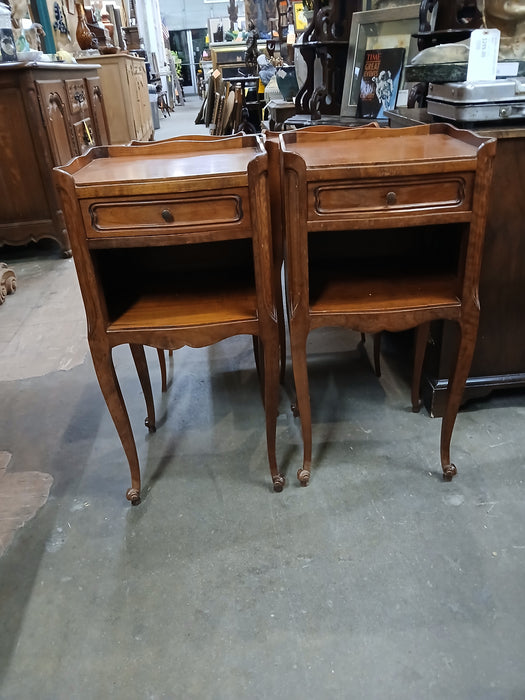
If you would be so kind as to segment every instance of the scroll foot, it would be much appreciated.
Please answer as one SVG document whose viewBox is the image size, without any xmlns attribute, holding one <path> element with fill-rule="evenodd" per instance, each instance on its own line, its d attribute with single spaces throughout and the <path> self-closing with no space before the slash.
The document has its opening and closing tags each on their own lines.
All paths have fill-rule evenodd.
<svg viewBox="0 0 525 700">
<path fill-rule="evenodd" d="M 457 469 L 455 465 L 454 464 L 451 464 L 443 466 L 443 479 L 446 481 L 451 481 L 453 477 L 457 474 Z"/>
<path fill-rule="evenodd" d="M 283 490 L 285 483 L 285 478 L 282 474 L 278 474 L 278 475 L 272 477 L 273 481 L 273 489 L 274 491 L 279 493 Z"/>
<path fill-rule="evenodd" d="M 309 483 L 310 475 L 310 471 L 303 468 L 304 469 L 299 469 L 297 473 L 297 477 L 301 485 L 302 486 L 306 487 Z"/>
<path fill-rule="evenodd" d="M 131 503 L 134 507 L 135 506 L 141 503 L 140 493 L 137 489 L 131 488 L 129 488 L 126 493 L 126 497 Z"/>
<path fill-rule="evenodd" d="M 147 416 L 145 420 L 145 425 L 148 429 L 150 433 L 155 433 L 156 431 L 156 427 L 154 423 L 150 424 L 149 418 Z"/>
</svg>

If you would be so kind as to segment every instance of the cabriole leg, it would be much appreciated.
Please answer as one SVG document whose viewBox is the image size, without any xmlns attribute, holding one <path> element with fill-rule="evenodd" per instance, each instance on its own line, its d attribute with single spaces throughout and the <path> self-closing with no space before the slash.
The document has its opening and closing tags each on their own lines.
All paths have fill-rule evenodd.
<svg viewBox="0 0 525 700">
<path fill-rule="evenodd" d="M 127 499 L 134 505 L 140 504 L 140 490 L 141 486 L 139 462 L 132 430 L 127 411 L 115 371 L 110 348 L 99 349 L 90 342 L 92 358 L 98 381 L 108 409 L 119 436 L 128 461 L 131 477 L 131 487 L 126 494 Z"/>
<path fill-rule="evenodd" d="M 300 417 L 303 442 L 303 467 L 297 471 L 297 477 L 302 486 L 307 486 L 309 482 L 311 472 L 312 438 L 311 412 L 307 366 L 306 343 L 306 337 L 297 338 L 291 329 L 291 346 L 292 364 L 296 393 L 297 409 Z"/>
<path fill-rule="evenodd" d="M 145 354 L 144 347 L 138 344 L 130 344 L 130 348 L 144 396 L 147 410 L 147 416 L 145 420 L 145 424 L 149 431 L 153 433 L 156 431 L 156 421 L 154 404 L 150 377 Z"/>
</svg>

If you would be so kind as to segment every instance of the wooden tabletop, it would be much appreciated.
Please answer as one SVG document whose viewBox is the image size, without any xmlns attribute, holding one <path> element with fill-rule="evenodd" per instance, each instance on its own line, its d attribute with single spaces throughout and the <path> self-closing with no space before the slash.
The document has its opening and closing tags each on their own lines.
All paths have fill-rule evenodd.
<svg viewBox="0 0 525 700">
<path fill-rule="evenodd" d="M 282 135 L 284 150 L 296 153 L 304 159 L 308 168 L 324 168 L 335 167 L 347 164 L 376 165 L 384 163 L 390 166 L 414 161 L 427 162 L 475 159 L 478 149 L 476 145 L 453 138 L 446 134 L 408 134 L 406 130 L 360 130 L 360 134 L 354 133 L 352 139 L 344 132 L 336 132 L 328 134 L 317 133 L 298 137 L 295 142 L 286 141 L 286 135 Z M 327 138 L 329 138 L 331 147 L 327 149 Z M 404 138 L 395 137 L 396 132 Z M 333 142 L 338 142 L 336 149 Z"/>
<path fill-rule="evenodd" d="M 194 178 L 213 175 L 246 174 L 247 165 L 256 153 L 255 149 L 244 149 L 232 152 L 220 151 L 213 152 L 185 154 L 178 157 L 166 155 L 159 156 L 143 155 L 143 151 L 137 148 L 134 157 L 99 158 L 90 162 L 83 168 L 75 173 L 76 186 L 100 184 L 109 185 L 115 183 L 133 183 L 142 181 L 163 180 L 179 178 Z"/>
</svg>

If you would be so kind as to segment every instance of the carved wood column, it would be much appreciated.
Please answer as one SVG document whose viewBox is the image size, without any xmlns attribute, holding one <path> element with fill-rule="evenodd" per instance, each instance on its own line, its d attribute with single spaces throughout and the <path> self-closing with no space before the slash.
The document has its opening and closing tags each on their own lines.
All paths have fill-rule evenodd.
<svg viewBox="0 0 525 700">
<path fill-rule="evenodd" d="M 298 113 L 311 115 L 313 119 L 319 119 L 322 114 L 340 114 L 352 14 L 361 9 L 361 0 L 314 0 L 313 17 L 303 36 L 303 43 L 298 47 L 307 67 L 307 77 L 296 98 L 295 104 Z M 314 76 L 316 62 L 320 62 L 322 76 L 320 85 L 315 85 Z"/>
</svg>

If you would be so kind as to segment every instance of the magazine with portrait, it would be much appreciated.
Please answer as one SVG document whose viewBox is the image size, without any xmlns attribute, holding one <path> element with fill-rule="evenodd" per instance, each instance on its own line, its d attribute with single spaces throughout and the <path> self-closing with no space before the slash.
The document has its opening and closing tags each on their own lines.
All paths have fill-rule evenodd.
<svg viewBox="0 0 525 700">
<path fill-rule="evenodd" d="M 404 65 L 405 48 L 391 48 L 389 49 L 372 49 L 365 52 L 364 60 L 360 75 L 360 90 L 357 102 L 356 117 L 377 119 L 384 118 L 384 112 L 395 107 Z"/>
</svg>

